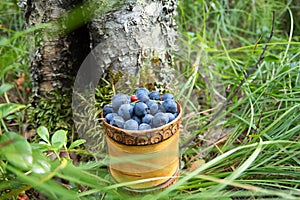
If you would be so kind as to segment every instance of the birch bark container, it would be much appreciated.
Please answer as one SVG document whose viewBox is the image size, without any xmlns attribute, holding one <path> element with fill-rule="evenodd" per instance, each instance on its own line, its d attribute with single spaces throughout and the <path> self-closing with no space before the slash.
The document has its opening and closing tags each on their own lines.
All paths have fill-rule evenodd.
<svg viewBox="0 0 300 200">
<path fill-rule="evenodd" d="M 124 189 L 136 192 L 150 191 L 165 188 L 177 181 L 177 177 L 179 173 L 179 165 L 180 161 L 179 156 L 179 129 L 182 111 L 179 103 L 177 103 L 178 111 L 178 117 L 171 122 L 161 127 L 140 131 L 131 131 L 122 129 L 112 126 L 103 120 L 106 136 L 108 152 L 110 159 L 109 171 L 114 180 L 118 183 L 128 182 L 141 180 L 143 182 L 128 185 Z"/>
</svg>

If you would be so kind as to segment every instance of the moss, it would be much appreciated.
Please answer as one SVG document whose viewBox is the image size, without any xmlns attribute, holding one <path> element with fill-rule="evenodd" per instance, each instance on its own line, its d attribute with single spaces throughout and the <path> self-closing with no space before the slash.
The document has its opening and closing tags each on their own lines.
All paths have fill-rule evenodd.
<svg viewBox="0 0 300 200">
<path fill-rule="evenodd" d="M 73 130 L 74 124 L 72 118 L 71 104 L 72 100 L 69 94 L 60 94 L 62 93 L 59 89 L 55 89 L 47 94 L 45 97 L 40 97 L 33 100 L 32 106 L 28 109 L 27 114 L 28 120 L 27 118 L 27 123 L 34 127 L 32 128 L 37 128 L 42 125 L 48 128 L 49 132 L 52 133 L 57 130 L 61 129 L 68 130 Z"/>
</svg>

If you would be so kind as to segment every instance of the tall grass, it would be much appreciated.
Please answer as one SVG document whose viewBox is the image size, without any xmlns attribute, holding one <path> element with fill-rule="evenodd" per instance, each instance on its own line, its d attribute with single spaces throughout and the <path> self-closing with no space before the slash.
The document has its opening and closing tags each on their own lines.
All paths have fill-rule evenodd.
<svg viewBox="0 0 300 200">
<path fill-rule="evenodd" d="M 107 160 L 82 162 L 74 166 L 69 159 L 63 159 L 51 162 L 51 171 L 46 174 L 37 174 L 23 171 L 4 161 L 0 161 L 1 176 L 0 189 L 0 199 L 8 198 L 15 199 L 18 194 L 24 191 L 38 191 L 52 199 L 248 199 L 300 199 L 300 119 L 299 110 L 300 83 L 299 40 L 298 4 L 291 1 L 205 1 L 183 0 L 179 2 L 177 23 L 178 21 L 180 50 L 176 54 L 176 69 L 181 74 L 178 95 L 185 110 L 181 130 L 183 143 L 196 134 L 200 135 L 195 141 L 181 151 L 181 169 L 178 182 L 164 190 L 151 194 L 134 197 L 117 189 L 134 183 L 115 184 L 106 170 Z M 14 37 L 24 27 L 20 14 L 13 17 L 10 26 L 1 29 L 1 72 L 5 69 L 13 75 L 22 72 L 28 73 L 28 50 L 25 37 Z M 262 62 L 245 81 L 239 92 L 216 120 L 207 127 L 202 127 L 224 103 L 226 99 L 244 78 L 244 72 L 251 72 L 271 32 L 272 18 L 272 11 L 276 11 L 275 32 Z M 69 150 L 80 155 L 91 155 L 91 153 L 79 148 Z M 5 76 L 1 76 L 2 83 L 13 81 Z M 2 7 L 15 4 L 5 2 L 0 2 Z M 96 158 L 104 155 L 92 155 Z M 32 142 L 32 149 L 37 146 Z"/>
</svg>

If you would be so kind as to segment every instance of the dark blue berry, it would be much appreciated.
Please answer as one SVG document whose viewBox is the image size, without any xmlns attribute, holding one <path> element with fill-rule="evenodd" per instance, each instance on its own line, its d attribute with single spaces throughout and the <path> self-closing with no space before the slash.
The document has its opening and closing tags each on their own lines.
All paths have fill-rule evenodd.
<svg viewBox="0 0 300 200">
<path fill-rule="evenodd" d="M 178 112 L 177 105 L 175 101 L 171 99 L 169 99 L 165 100 L 162 104 L 162 105 L 164 108 L 166 112 L 168 112 L 173 113 L 173 114 Z"/>
<path fill-rule="evenodd" d="M 131 104 L 125 104 L 121 105 L 118 111 L 118 115 L 120 116 L 126 121 L 130 119 L 131 119 L 131 118 L 133 114 L 133 108 Z"/>
<path fill-rule="evenodd" d="M 143 123 L 142 122 L 141 118 L 140 118 L 135 115 L 131 118 L 134 120 L 139 124 Z"/>
<path fill-rule="evenodd" d="M 159 108 L 158 103 L 154 101 L 150 101 L 152 100 L 146 102 L 147 107 L 148 106 L 150 114 L 153 115 L 154 115 L 158 112 Z"/>
<path fill-rule="evenodd" d="M 164 101 L 168 99 L 174 100 L 174 96 L 171 94 L 167 93 L 162 96 L 162 101 Z"/>
<path fill-rule="evenodd" d="M 138 117 L 143 117 L 147 114 L 148 110 L 148 107 L 145 103 L 141 102 L 137 102 L 134 107 L 134 114 Z"/>
<path fill-rule="evenodd" d="M 152 120 L 152 126 L 155 128 L 162 126 L 168 123 L 169 119 L 169 118 L 166 113 L 164 113 L 160 112 L 156 114 Z"/>
<path fill-rule="evenodd" d="M 145 88 L 139 88 L 135 91 L 135 95 L 138 97 L 140 94 L 144 94 L 148 96 L 149 94 L 149 90 Z"/>
<path fill-rule="evenodd" d="M 147 130 L 151 129 L 151 126 L 149 124 L 143 123 L 141 124 L 140 124 L 138 129 L 141 130 Z"/>
<path fill-rule="evenodd" d="M 105 116 L 110 113 L 113 113 L 113 109 L 111 104 L 106 104 L 103 108 L 103 112 L 104 116 Z"/>
<path fill-rule="evenodd" d="M 110 124 L 119 128 L 123 128 L 125 121 L 121 116 L 115 115 L 117 116 L 114 116 L 112 120 L 111 119 Z"/>
<path fill-rule="evenodd" d="M 149 94 L 149 98 L 152 100 L 160 100 L 161 99 L 160 94 L 158 91 L 153 91 Z"/>
<path fill-rule="evenodd" d="M 124 124 L 124 129 L 129 130 L 138 130 L 139 125 L 138 124 L 135 120 L 131 119 L 127 120 Z"/>
<path fill-rule="evenodd" d="M 131 102 L 130 97 L 128 95 L 122 94 L 119 94 L 115 95 L 112 99 L 112 107 L 114 112 L 117 113 L 119 108 L 122 104 L 127 104 Z"/>
<path fill-rule="evenodd" d="M 118 115 L 115 113 L 108 113 L 105 117 L 105 121 L 108 123 L 110 123 L 111 120 L 116 116 Z"/>
<path fill-rule="evenodd" d="M 178 117 L 178 113 L 174 113 L 174 118 L 176 119 Z"/>
<path fill-rule="evenodd" d="M 138 99 L 143 102 L 145 103 L 145 102 L 149 101 L 149 96 L 147 94 L 141 93 L 137 95 Z"/>
<path fill-rule="evenodd" d="M 151 124 L 152 123 L 153 115 L 149 114 L 146 114 L 142 119 L 142 123 Z"/>
<path fill-rule="evenodd" d="M 175 118 L 174 114 L 170 113 L 166 113 L 168 117 L 169 121 L 168 119 L 168 123 L 172 122 Z"/>
<path fill-rule="evenodd" d="M 158 112 L 162 112 L 165 113 L 166 111 L 162 104 L 160 103 L 158 103 Z"/>
</svg>

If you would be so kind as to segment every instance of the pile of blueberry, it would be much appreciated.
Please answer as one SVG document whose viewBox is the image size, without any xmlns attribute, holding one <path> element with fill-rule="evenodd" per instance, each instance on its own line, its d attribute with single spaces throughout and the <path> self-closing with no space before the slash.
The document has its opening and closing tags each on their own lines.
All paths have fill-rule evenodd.
<svg viewBox="0 0 300 200">
<path fill-rule="evenodd" d="M 145 88 L 139 88 L 135 91 L 135 95 L 129 96 L 125 94 L 116 94 L 112 99 L 112 103 L 104 106 L 103 109 L 105 120 L 108 123 L 119 128 L 129 130 L 146 130 L 159 127 L 164 125 L 174 120 L 178 116 L 178 112 L 177 105 L 172 94 L 167 93 L 162 95 L 157 91 L 150 92 Z"/>
</svg>

